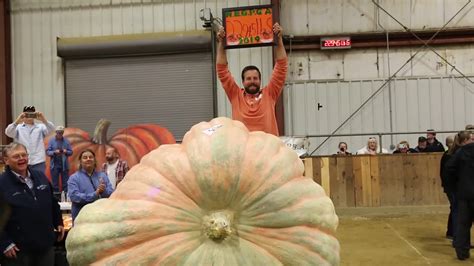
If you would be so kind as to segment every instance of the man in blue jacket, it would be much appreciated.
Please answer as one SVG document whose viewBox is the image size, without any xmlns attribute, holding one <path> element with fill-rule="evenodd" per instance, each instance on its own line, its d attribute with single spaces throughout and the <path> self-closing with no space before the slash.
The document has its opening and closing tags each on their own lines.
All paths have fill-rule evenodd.
<svg viewBox="0 0 474 266">
<path fill-rule="evenodd" d="M 4 228 L 0 233 L 0 265 L 4 266 L 15 265 L 30 265 L 49 266 L 54 265 L 54 243 L 56 239 L 61 240 L 64 236 L 64 229 L 59 205 L 53 194 L 51 186 L 43 172 L 29 169 L 28 164 L 28 154 L 25 146 L 14 141 L 3 150 L 3 158 L 6 165 L 5 171 L 0 177 L 0 197 L 10 206 L 10 215 Z M 55 229 L 58 234 L 56 238 Z"/>
<path fill-rule="evenodd" d="M 58 126 L 56 129 L 56 135 L 50 138 L 46 152 L 46 153 L 50 158 L 50 170 L 54 192 L 59 192 L 63 191 L 67 193 L 67 183 L 69 175 L 69 168 L 68 157 L 73 154 L 72 148 L 68 140 L 64 136 L 64 127 Z M 59 189 L 59 176 L 61 176 L 61 184 L 62 190 Z"/>
</svg>

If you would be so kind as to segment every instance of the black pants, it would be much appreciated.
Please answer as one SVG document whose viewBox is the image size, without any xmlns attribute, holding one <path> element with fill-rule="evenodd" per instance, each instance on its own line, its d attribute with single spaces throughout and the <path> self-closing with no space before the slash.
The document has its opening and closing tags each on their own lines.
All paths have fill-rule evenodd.
<svg viewBox="0 0 474 266">
<path fill-rule="evenodd" d="M 461 199 L 458 199 L 458 212 L 456 224 L 455 229 L 456 230 L 454 244 L 457 253 L 469 253 L 470 245 L 470 232 L 474 215 L 474 201 L 470 201 Z"/>
<path fill-rule="evenodd" d="M 5 266 L 54 266 L 54 260 L 55 256 L 53 246 L 51 248 L 43 252 L 27 252 L 21 250 L 17 252 L 17 259 L 11 259 L 6 257 L 2 254 L 0 261 L 0 265 Z"/>
</svg>

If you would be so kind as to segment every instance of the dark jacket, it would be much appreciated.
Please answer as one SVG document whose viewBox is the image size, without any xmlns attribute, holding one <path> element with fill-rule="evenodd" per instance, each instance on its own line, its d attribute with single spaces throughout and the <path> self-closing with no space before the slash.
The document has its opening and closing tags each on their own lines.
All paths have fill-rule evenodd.
<svg viewBox="0 0 474 266">
<path fill-rule="evenodd" d="M 440 142 L 435 138 L 433 143 L 432 144 L 428 143 L 427 142 L 427 146 L 425 152 L 443 152 L 445 151 L 444 147 L 441 142 Z"/>
<path fill-rule="evenodd" d="M 44 174 L 38 171 L 30 171 L 30 176 L 33 181 L 33 189 L 30 190 L 28 186 L 19 180 L 9 167 L 6 167 L 5 172 L 0 177 L 0 195 L 6 202 L 10 206 L 11 214 L 7 221 L 5 228 L 0 234 L 0 251 L 3 252 L 10 244 L 14 243 L 20 250 L 29 251 L 43 251 L 53 246 L 56 238 L 54 229 L 63 224 L 59 205 L 53 194 L 51 185 Z"/>
<path fill-rule="evenodd" d="M 440 170 L 441 184 L 443 188 L 445 193 L 452 192 L 454 192 L 454 184 L 451 182 L 450 181 L 446 175 L 445 176 L 446 171 L 445 171 L 447 163 L 450 159 L 453 156 L 449 154 L 448 155 L 447 150 L 443 155 L 440 161 Z"/>
<path fill-rule="evenodd" d="M 458 149 L 452 157 L 447 163 L 445 167 L 443 176 L 451 183 L 455 186 L 456 190 L 455 192 L 458 199 L 467 200 L 474 200 L 474 143 L 470 143 Z"/>
</svg>

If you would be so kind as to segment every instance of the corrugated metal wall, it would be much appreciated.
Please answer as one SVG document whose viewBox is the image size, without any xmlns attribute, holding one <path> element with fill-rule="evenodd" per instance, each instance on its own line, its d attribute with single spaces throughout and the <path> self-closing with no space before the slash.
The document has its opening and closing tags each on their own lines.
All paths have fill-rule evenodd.
<svg viewBox="0 0 474 266">
<path fill-rule="evenodd" d="M 381 27 L 377 25 L 378 15 L 380 18 L 380 24 L 386 29 L 390 31 L 403 31 L 403 28 L 392 19 L 376 8 L 371 0 L 282 0 L 282 22 L 293 35 L 316 35 L 379 31 Z M 464 5 L 470 0 L 374 0 L 381 6 L 406 26 L 411 29 L 415 29 L 419 30 L 440 28 Z M 474 16 L 468 14 L 473 10 L 473 3 L 466 7 L 463 13 L 450 23 L 448 27 L 472 27 L 474 24 Z"/>
<path fill-rule="evenodd" d="M 289 84 L 285 92 L 286 115 L 285 119 L 286 129 L 289 135 L 301 136 L 330 134 L 337 128 L 375 92 L 381 88 L 380 92 L 376 95 L 335 134 L 350 134 L 380 132 L 378 133 L 390 132 L 389 88 L 392 90 L 392 114 L 393 132 L 424 131 L 431 128 L 441 131 L 447 131 L 455 129 L 463 129 L 466 124 L 473 123 L 474 111 L 474 85 L 464 78 L 442 77 L 420 78 L 397 78 L 388 85 L 383 86 L 387 80 L 325 81 L 311 81 Z M 322 146 L 315 154 L 331 154 L 337 152 L 337 144 L 341 141 L 346 141 L 349 145 L 350 151 L 355 152 L 366 144 L 368 136 L 357 137 L 333 137 Z M 399 135 L 393 137 L 393 144 L 406 139 L 414 148 L 417 144 L 418 135 Z M 326 138 L 311 138 L 311 152 Z M 389 135 L 383 138 L 383 147 L 388 149 L 391 139 Z M 444 143 L 445 134 L 439 134 L 438 139 Z M 322 106 L 318 111 L 318 104 Z"/>
<path fill-rule="evenodd" d="M 427 48 L 414 47 L 323 51 L 319 50 L 304 52 L 291 52 L 288 84 L 285 94 L 285 129 L 287 135 L 305 135 L 330 134 L 344 121 L 376 90 L 391 76 L 397 72 L 397 79 L 390 83 L 391 95 L 387 86 L 344 126 L 336 134 L 354 133 L 423 131 L 429 128 L 440 130 L 458 130 L 464 128 L 465 124 L 473 122 L 474 112 L 469 102 L 473 100 L 474 52 L 473 45 L 434 47 L 443 58 L 438 56 Z M 380 9 L 370 0 L 348 1 L 339 0 L 329 1 L 301 1 L 282 1 L 282 23 L 294 35 L 318 35 L 362 32 L 403 31 L 403 27 Z M 404 1 L 386 0 L 378 0 L 379 5 L 404 25 L 413 30 L 436 29 L 441 27 L 459 11 L 458 15 L 445 28 L 473 27 L 474 23 L 473 15 L 474 4 L 470 3 L 462 9 L 468 0 L 408 0 Z M 331 154 L 337 152 L 337 144 L 341 141 L 347 141 L 352 152 L 365 146 L 368 136 L 352 137 L 331 138 L 314 154 Z M 403 140 L 408 140 L 413 147 L 417 145 L 417 135 L 383 137 L 384 148 Z M 325 138 L 311 139 L 311 152 L 315 149 Z M 457 70 L 470 77 L 470 81 L 462 78 Z M 444 59 L 456 67 L 457 71 L 447 64 Z M 445 135 L 439 135 L 439 139 L 444 142 Z M 317 111 L 318 103 L 324 106 Z M 415 58 L 405 65 L 414 54 Z"/>
<path fill-rule="evenodd" d="M 56 56 L 56 37 L 80 37 L 110 35 L 135 34 L 155 32 L 168 32 L 203 29 L 202 22 L 199 17 L 199 11 L 203 8 L 210 8 L 214 16 L 222 18 L 222 8 L 238 6 L 269 4 L 270 0 L 226 1 L 216 0 L 212 1 L 186 0 L 179 1 L 165 0 L 160 1 L 142 0 L 53 0 L 46 1 L 28 0 L 13 0 L 12 5 L 12 57 L 13 113 L 15 118 L 25 104 L 33 104 L 46 114 L 47 118 L 57 124 L 64 124 L 65 119 L 64 86 L 64 79 L 61 59 Z M 272 67 L 271 47 L 257 48 L 234 50 L 228 52 L 231 72 L 239 74 L 243 65 L 253 64 L 261 66 L 264 83 L 268 80 Z M 230 116 L 231 108 L 221 87 L 218 91 L 218 114 Z"/>
</svg>

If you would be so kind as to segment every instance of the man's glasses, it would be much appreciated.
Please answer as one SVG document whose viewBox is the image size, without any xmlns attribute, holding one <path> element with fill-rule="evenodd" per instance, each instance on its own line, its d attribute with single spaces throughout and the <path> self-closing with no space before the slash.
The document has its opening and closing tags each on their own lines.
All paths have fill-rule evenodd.
<svg viewBox="0 0 474 266">
<path fill-rule="evenodd" d="M 16 154 L 8 157 L 11 157 L 13 159 L 18 160 L 22 158 L 28 158 L 28 154 L 26 153 L 22 153 L 20 154 Z"/>
</svg>

